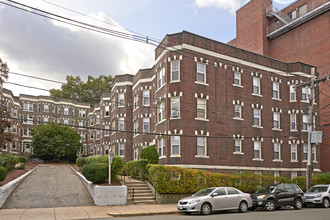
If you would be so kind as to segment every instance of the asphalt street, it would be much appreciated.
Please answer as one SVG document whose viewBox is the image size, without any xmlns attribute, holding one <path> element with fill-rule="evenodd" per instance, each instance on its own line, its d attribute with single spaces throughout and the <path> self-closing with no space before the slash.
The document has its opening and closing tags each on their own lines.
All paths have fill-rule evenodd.
<svg viewBox="0 0 330 220">
<path fill-rule="evenodd" d="M 80 179 L 72 170 L 70 166 L 61 165 L 57 166 L 53 165 L 43 165 L 45 166 L 40 166 L 27 177 L 23 181 L 12 193 L 8 198 L 2 209 L 35 208 L 62 207 L 89 206 L 95 205 L 92 198 Z"/>
</svg>

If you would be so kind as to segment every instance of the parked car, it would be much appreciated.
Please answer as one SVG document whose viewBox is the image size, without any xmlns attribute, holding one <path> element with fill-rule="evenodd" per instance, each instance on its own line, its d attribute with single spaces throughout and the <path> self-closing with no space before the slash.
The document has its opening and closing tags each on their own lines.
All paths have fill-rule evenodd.
<svg viewBox="0 0 330 220">
<path fill-rule="evenodd" d="M 326 184 L 328 185 L 316 185 L 312 187 L 307 191 L 306 190 L 305 196 L 306 200 L 305 201 L 304 206 L 311 205 L 320 205 L 325 208 L 329 208 L 330 204 L 330 184 Z"/>
<path fill-rule="evenodd" d="M 292 206 L 298 210 L 302 208 L 305 197 L 303 192 L 299 186 L 295 184 L 273 184 L 271 185 L 263 186 L 258 189 L 256 193 L 252 195 L 253 205 L 253 209 L 258 207 L 262 207 L 268 211 L 272 211 L 276 209 L 280 209 L 281 206 Z"/>
<path fill-rule="evenodd" d="M 178 210 L 186 214 L 189 214 L 195 212 L 199 212 L 204 215 L 210 214 L 212 211 L 229 210 L 233 210 L 237 209 L 238 211 L 243 213 L 247 211 L 252 205 L 251 195 L 243 192 L 235 188 L 231 187 L 213 187 L 204 189 L 203 189 L 196 193 L 190 197 L 184 198 L 178 201 L 178 205 L 177 203 Z"/>
</svg>

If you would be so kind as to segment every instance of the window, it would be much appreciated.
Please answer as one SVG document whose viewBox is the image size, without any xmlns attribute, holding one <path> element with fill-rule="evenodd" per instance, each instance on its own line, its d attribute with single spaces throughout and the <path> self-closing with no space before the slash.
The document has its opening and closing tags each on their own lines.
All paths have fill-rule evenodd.
<svg viewBox="0 0 330 220">
<path fill-rule="evenodd" d="M 143 132 L 150 132 L 150 118 L 146 117 L 148 118 L 143 118 Z"/>
<path fill-rule="evenodd" d="M 16 149 L 16 142 L 12 142 L 12 149 Z"/>
<path fill-rule="evenodd" d="M 44 112 L 49 112 L 49 105 L 45 104 L 44 107 Z"/>
<path fill-rule="evenodd" d="M 17 131 L 17 125 L 15 124 L 13 124 L 13 133 L 16 133 Z"/>
<path fill-rule="evenodd" d="M 108 155 L 109 153 L 109 145 L 107 143 L 105 146 L 105 154 Z"/>
<path fill-rule="evenodd" d="M 101 136 L 100 134 L 100 130 L 97 130 L 96 133 L 96 139 L 99 140 Z"/>
<path fill-rule="evenodd" d="M 105 125 L 105 136 L 109 136 L 110 130 L 109 129 L 109 125 Z"/>
<path fill-rule="evenodd" d="M 14 108 L 13 111 L 13 116 L 16 117 L 17 117 L 17 108 Z"/>
<path fill-rule="evenodd" d="M 23 123 L 29 124 L 33 124 L 33 116 L 23 116 Z"/>
<path fill-rule="evenodd" d="M 273 98 L 278 99 L 280 98 L 279 93 L 279 82 L 273 82 Z"/>
<path fill-rule="evenodd" d="M 303 117 L 303 124 L 301 125 L 303 125 L 302 129 L 303 131 L 307 131 L 308 130 L 308 126 L 309 116 L 306 114 L 304 114 Z"/>
<path fill-rule="evenodd" d="M 253 94 L 257 94 L 260 95 L 260 78 L 258 77 L 253 77 Z"/>
<path fill-rule="evenodd" d="M 276 142 L 274 144 L 274 160 L 280 160 L 281 159 L 280 154 L 280 143 Z"/>
<path fill-rule="evenodd" d="M 180 136 L 173 136 L 171 137 L 172 143 L 171 154 L 174 155 L 180 155 Z"/>
<path fill-rule="evenodd" d="M 198 98 L 197 101 L 197 118 L 201 118 L 206 119 L 206 99 Z"/>
<path fill-rule="evenodd" d="M 257 126 L 261 126 L 261 110 L 259 109 L 254 108 L 253 111 L 253 125 Z"/>
<path fill-rule="evenodd" d="M 137 92 L 134 96 L 134 109 L 137 109 L 139 106 L 139 97 Z"/>
<path fill-rule="evenodd" d="M 306 161 L 308 160 L 308 144 L 303 144 L 303 160 Z"/>
<path fill-rule="evenodd" d="M 118 119 L 119 129 L 120 131 L 124 131 L 124 118 L 122 117 Z"/>
<path fill-rule="evenodd" d="M 261 159 L 261 145 L 260 141 L 254 141 L 254 159 Z"/>
<path fill-rule="evenodd" d="M 206 148 L 206 137 L 197 137 L 197 156 L 205 156 L 207 155 Z"/>
<path fill-rule="evenodd" d="M 134 160 L 139 160 L 139 155 L 138 148 L 135 148 L 134 151 Z"/>
<path fill-rule="evenodd" d="M 68 107 L 64 107 L 64 115 L 69 115 L 69 111 Z"/>
<path fill-rule="evenodd" d="M 91 144 L 90 147 L 90 152 L 93 153 L 93 144 Z"/>
<path fill-rule="evenodd" d="M 240 192 L 233 188 L 227 188 L 228 195 L 235 195 L 240 194 Z"/>
<path fill-rule="evenodd" d="M 165 67 L 161 68 L 157 73 L 157 89 L 160 89 L 164 84 L 165 86 Z"/>
<path fill-rule="evenodd" d="M 33 104 L 31 103 L 24 103 L 23 106 L 23 110 L 33 111 Z"/>
<path fill-rule="evenodd" d="M 173 118 L 180 117 L 180 97 L 172 97 L 171 100 L 171 117 Z"/>
<path fill-rule="evenodd" d="M 296 121 L 296 114 L 290 114 L 290 130 L 293 131 L 297 130 Z"/>
<path fill-rule="evenodd" d="M 166 156 L 165 155 L 165 139 L 164 137 L 159 139 L 158 140 L 158 152 L 160 157 Z"/>
<path fill-rule="evenodd" d="M 291 12 L 288 14 L 288 15 L 291 20 L 292 20 L 296 19 L 297 15 L 297 11 L 295 10 Z"/>
<path fill-rule="evenodd" d="M 119 143 L 119 154 L 120 156 L 124 156 L 124 145 L 125 147 L 124 143 Z"/>
<path fill-rule="evenodd" d="M 296 91 L 294 87 L 296 85 L 290 85 L 290 101 L 296 101 Z"/>
<path fill-rule="evenodd" d="M 43 120 L 45 124 L 47 124 L 49 120 L 47 117 L 44 117 Z"/>
<path fill-rule="evenodd" d="M 297 161 L 297 144 L 291 144 L 291 161 Z"/>
<path fill-rule="evenodd" d="M 280 129 L 280 112 L 273 112 L 273 128 L 278 129 Z"/>
<path fill-rule="evenodd" d="M 316 155 L 315 150 L 316 146 L 312 146 L 312 160 L 315 161 L 316 161 Z"/>
<path fill-rule="evenodd" d="M 93 126 L 94 124 L 94 118 L 90 118 L 90 126 Z"/>
<path fill-rule="evenodd" d="M 134 122 L 134 135 L 137 135 L 138 134 L 139 126 L 138 120 L 137 118 Z"/>
<path fill-rule="evenodd" d="M 242 152 L 242 148 L 241 147 L 242 143 L 241 139 L 234 139 L 234 152 L 241 153 Z"/>
<path fill-rule="evenodd" d="M 99 114 L 97 114 L 96 117 L 96 124 L 100 124 L 101 119 Z"/>
<path fill-rule="evenodd" d="M 241 85 L 241 73 L 239 72 L 234 72 L 234 85 L 242 86 Z"/>
<path fill-rule="evenodd" d="M 144 90 L 143 93 L 143 105 L 145 106 L 149 106 L 150 104 L 150 90 Z"/>
<path fill-rule="evenodd" d="M 242 118 L 241 111 L 241 105 L 235 105 L 234 108 L 234 118 Z"/>
<path fill-rule="evenodd" d="M 158 123 L 163 121 L 164 119 L 165 121 L 165 102 L 163 101 L 159 103 L 158 102 L 157 109 L 158 114 L 157 112 L 158 118 L 157 116 Z"/>
<path fill-rule="evenodd" d="M 124 93 L 118 93 L 118 107 L 124 107 Z"/>
<path fill-rule="evenodd" d="M 297 177 L 297 172 L 295 171 L 293 172 L 291 172 L 291 180 Z"/>
<path fill-rule="evenodd" d="M 94 133 L 92 131 L 90 134 L 90 139 L 94 139 Z"/>
<path fill-rule="evenodd" d="M 81 140 L 84 141 L 85 141 L 85 134 L 80 134 Z"/>
<path fill-rule="evenodd" d="M 25 151 L 29 152 L 31 147 L 31 143 L 29 142 L 23 142 L 23 152 L 27 152 Z"/>
<path fill-rule="evenodd" d="M 72 109 L 72 116 L 75 116 L 75 109 Z"/>
<path fill-rule="evenodd" d="M 197 63 L 197 82 L 206 83 L 206 64 L 201 63 Z"/>
<path fill-rule="evenodd" d="M 79 117 L 85 117 L 85 110 L 79 110 Z"/>
<path fill-rule="evenodd" d="M 112 121 L 112 132 L 115 133 L 116 131 L 116 123 L 114 118 Z"/>
<path fill-rule="evenodd" d="M 110 115 L 110 108 L 107 104 L 107 106 L 105 106 L 105 117 L 109 117 Z"/>
<path fill-rule="evenodd" d="M 311 88 L 307 87 L 302 87 L 302 101 L 309 101 L 310 95 L 311 97 Z"/>
<path fill-rule="evenodd" d="M 178 60 L 174 60 L 176 61 L 172 61 L 171 64 L 171 81 L 179 81 L 180 79 L 180 64 Z"/>
<path fill-rule="evenodd" d="M 57 109 L 57 114 L 60 115 L 61 113 L 61 108 L 59 106 Z"/>
<path fill-rule="evenodd" d="M 96 150 L 97 148 L 97 153 L 95 154 L 100 155 L 100 147 L 98 145 L 97 147 Z"/>
</svg>

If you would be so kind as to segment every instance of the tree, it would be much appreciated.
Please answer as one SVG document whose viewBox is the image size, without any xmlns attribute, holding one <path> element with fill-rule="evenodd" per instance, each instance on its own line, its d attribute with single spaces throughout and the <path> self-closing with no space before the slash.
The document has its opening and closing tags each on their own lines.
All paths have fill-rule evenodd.
<svg viewBox="0 0 330 220">
<path fill-rule="evenodd" d="M 149 145 L 151 146 L 148 146 L 141 151 L 140 158 L 143 159 L 147 159 L 149 164 L 158 164 L 159 160 L 159 155 L 155 147 L 156 146 Z"/>
<path fill-rule="evenodd" d="M 92 105 L 100 103 L 100 98 L 102 93 L 107 91 L 111 92 L 111 83 L 113 79 L 111 75 L 107 76 L 101 75 L 97 78 L 89 76 L 87 82 L 83 82 L 79 76 L 76 77 L 72 76 L 66 76 L 67 83 L 62 85 L 60 89 L 51 89 L 50 92 L 51 96 L 55 98 L 62 98 L 74 100 L 74 101 L 88 103 Z"/>
<path fill-rule="evenodd" d="M 11 127 L 11 123 L 9 119 L 10 116 L 8 112 L 7 111 L 7 107 L 1 93 L 0 95 L 0 146 L 1 146 L 5 145 L 7 141 L 11 141 L 12 139 L 12 134 L 8 132 L 5 132 L 6 129 Z M 3 62 L 1 58 L 0 59 L 0 86 L 2 86 L 2 84 L 8 77 L 9 69 L 6 62 Z M 2 90 L 0 90 L 0 91 L 2 94 Z"/>
<path fill-rule="evenodd" d="M 57 160 L 65 158 L 71 161 L 75 161 L 77 152 L 79 149 L 81 144 L 80 141 L 81 138 L 77 131 L 67 126 L 54 124 L 42 124 L 36 129 L 32 130 L 33 139 L 32 146 L 34 154 L 35 154 L 44 158 L 50 158 L 54 160 Z"/>
</svg>

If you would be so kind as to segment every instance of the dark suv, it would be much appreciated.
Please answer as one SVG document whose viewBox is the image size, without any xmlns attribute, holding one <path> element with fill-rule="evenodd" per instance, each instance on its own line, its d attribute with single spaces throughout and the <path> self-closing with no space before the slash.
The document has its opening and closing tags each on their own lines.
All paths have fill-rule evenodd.
<svg viewBox="0 0 330 220">
<path fill-rule="evenodd" d="M 304 198 L 304 194 L 300 187 L 294 184 L 274 184 L 260 187 L 255 194 L 252 195 L 253 204 L 253 208 L 262 207 L 268 211 L 272 211 L 276 209 L 280 209 L 281 206 L 292 206 L 299 211 L 303 206 Z"/>
</svg>

